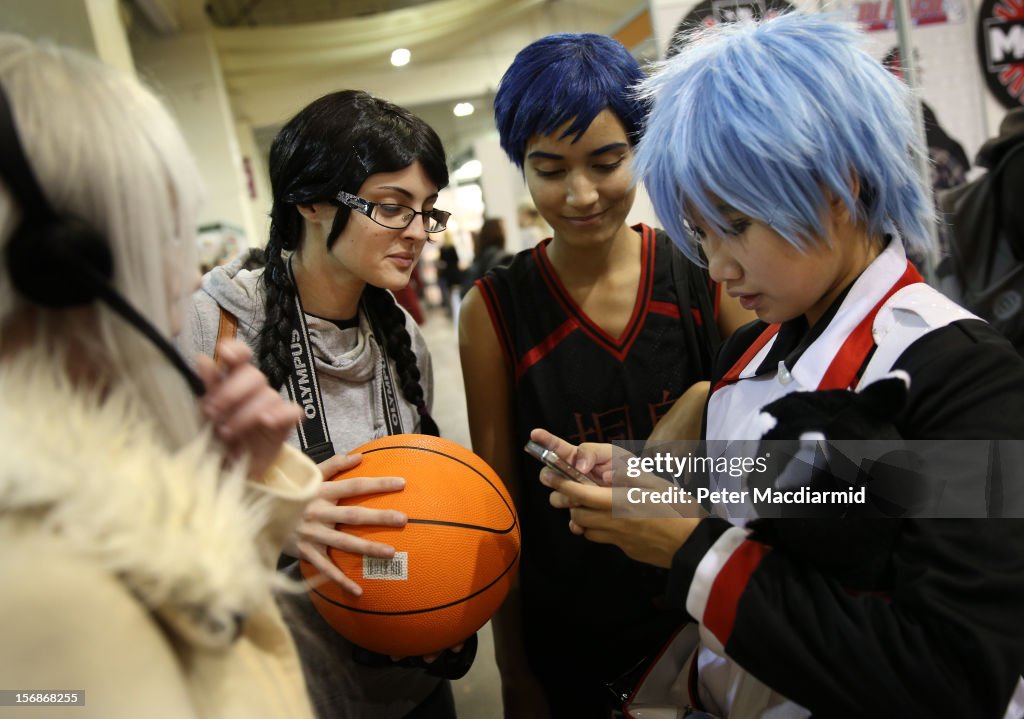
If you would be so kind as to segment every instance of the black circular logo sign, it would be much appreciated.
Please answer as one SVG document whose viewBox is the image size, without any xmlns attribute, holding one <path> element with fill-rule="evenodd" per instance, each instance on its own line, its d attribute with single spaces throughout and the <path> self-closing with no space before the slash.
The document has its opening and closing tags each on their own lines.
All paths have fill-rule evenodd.
<svg viewBox="0 0 1024 719">
<path fill-rule="evenodd" d="M 706 27 L 725 22 L 731 22 L 749 19 L 753 20 L 768 19 L 787 11 L 792 10 L 793 6 L 786 0 L 704 0 L 686 14 L 678 24 L 667 49 L 667 57 L 672 57 L 680 51 L 689 32 L 701 26 Z"/>
<path fill-rule="evenodd" d="M 1014 0 L 984 0 L 978 14 L 977 35 L 977 47 L 981 71 L 991 92 L 1004 107 L 1011 109 L 1024 105 L 1024 3 Z"/>
</svg>

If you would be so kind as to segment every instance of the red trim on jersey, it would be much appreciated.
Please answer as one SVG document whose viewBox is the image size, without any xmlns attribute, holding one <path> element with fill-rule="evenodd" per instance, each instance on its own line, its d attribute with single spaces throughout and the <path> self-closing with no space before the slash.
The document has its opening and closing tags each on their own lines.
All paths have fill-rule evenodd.
<svg viewBox="0 0 1024 719">
<path fill-rule="evenodd" d="M 727 385 L 734 383 L 738 380 L 741 373 L 751 361 L 756 354 L 777 334 L 782 325 L 773 324 L 768 326 L 748 348 L 737 361 L 716 384 L 712 390 L 712 393 Z"/>
<path fill-rule="evenodd" d="M 874 319 L 883 304 L 899 290 L 911 284 L 923 282 L 923 278 L 908 260 L 905 272 L 869 312 L 845 340 L 823 376 L 817 388 L 818 390 L 839 389 L 848 389 L 853 386 L 866 359 L 875 344 L 872 333 Z"/>
<path fill-rule="evenodd" d="M 703 625 L 725 646 L 733 630 L 739 599 L 754 571 L 769 551 L 768 547 L 762 543 L 750 540 L 744 540 L 731 555 L 717 574 L 712 585 L 704 611 Z"/>
<path fill-rule="evenodd" d="M 580 327 L 575 318 L 571 318 L 566 321 L 547 337 L 524 354 L 517 366 L 515 375 L 517 381 L 535 364 L 559 345 L 564 338 Z"/>
<path fill-rule="evenodd" d="M 651 301 L 648 308 L 651 313 L 669 316 L 677 319 L 680 318 L 680 309 L 678 305 L 679 304 L 659 301 Z"/>
<path fill-rule="evenodd" d="M 506 365 L 510 371 L 515 367 L 515 360 L 513 352 L 513 346 L 510 332 L 502 311 L 501 305 L 489 280 L 484 278 L 477 280 L 474 284 L 480 291 L 506 361 Z"/>
<path fill-rule="evenodd" d="M 641 225 L 641 275 L 631 317 L 619 338 L 614 338 L 590 319 L 565 288 L 547 255 L 547 246 L 550 241 L 545 241 L 537 246 L 536 260 L 541 276 L 558 303 L 567 315 L 576 319 L 580 328 L 597 344 L 603 347 L 620 362 L 624 360 L 637 336 L 647 314 L 653 289 L 655 252 L 654 231 L 646 225 Z"/>
</svg>

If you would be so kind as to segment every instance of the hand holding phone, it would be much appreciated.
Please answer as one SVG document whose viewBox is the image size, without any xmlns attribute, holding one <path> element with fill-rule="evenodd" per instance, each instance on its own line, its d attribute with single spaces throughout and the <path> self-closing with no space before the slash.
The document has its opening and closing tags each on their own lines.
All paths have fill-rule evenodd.
<svg viewBox="0 0 1024 719">
<path fill-rule="evenodd" d="M 555 452 L 534 441 L 529 441 L 524 449 L 529 454 L 566 479 L 585 484 L 596 484 L 594 481 L 557 455 Z"/>
</svg>

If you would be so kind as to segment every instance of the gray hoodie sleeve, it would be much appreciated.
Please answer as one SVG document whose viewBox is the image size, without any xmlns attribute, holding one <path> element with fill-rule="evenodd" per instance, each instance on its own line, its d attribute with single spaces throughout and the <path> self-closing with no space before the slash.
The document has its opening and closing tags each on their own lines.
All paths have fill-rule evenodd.
<svg viewBox="0 0 1024 719">
<path fill-rule="evenodd" d="M 193 294 L 188 317 L 190 336 L 194 346 L 194 352 L 212 356 L 217 338 L 220 316 L 220 308 L 216 301 L 201 288 Z"/>
<path fill-rule="evenodd" d="M 237 336 L 255 350 L 256 339 L 262 322 L 263 312 L 259 283 L 262 271 L 250 272 L 242 269 L 243 257 L 224 266 L 215 268 L 203 277 L 200 288 L 192 295 L 188 321 L 194 351 L 212 356 L 216 344 L 221 318 L 222 307 L 238 319 Z"/>
</svg>

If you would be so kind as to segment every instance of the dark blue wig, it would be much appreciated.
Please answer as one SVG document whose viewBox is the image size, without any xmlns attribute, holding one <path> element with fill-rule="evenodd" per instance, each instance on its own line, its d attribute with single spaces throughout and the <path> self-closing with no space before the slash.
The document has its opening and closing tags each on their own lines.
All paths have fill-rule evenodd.
<svg viewBox="0 0 1024 719">
<path fill-rule="evenodd" d="M 647 100 L 639 99 L 631 90 L 645 76 L 635 58 L 617 41 L 605 35 L 561 33 L 541 38 L 520 51 L 502 78 L 494 102 L 496 122 L 502 147 L 513 162 L 522 170 L 527 142 L 535 135 L 549 135 L 566 122 L 573 121 L 559 139 L 574 135 L 574 143 L 587 130 L 597 115 L 609 108 L 622 123 L 631 142 L 636 143 L 641 135 L 648 108 Z"/>
</svg>

